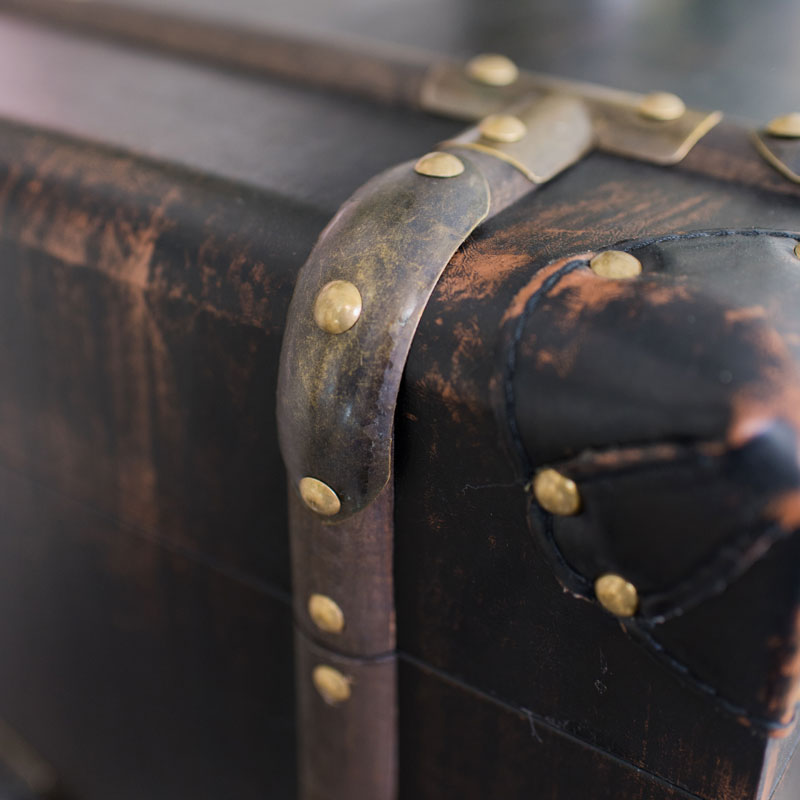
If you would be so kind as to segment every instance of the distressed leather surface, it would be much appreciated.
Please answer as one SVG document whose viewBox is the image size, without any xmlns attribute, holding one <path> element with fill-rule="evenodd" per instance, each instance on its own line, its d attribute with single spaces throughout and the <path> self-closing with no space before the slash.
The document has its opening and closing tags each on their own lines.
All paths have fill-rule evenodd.
<svg viewBox="0 0 800 800">
<path fill-rule="evenodd" d="M 597 154 L 484 225 L 451 263 L 429 306 L 409 361 L 398 426 L 397 534 L 398 632 L 400 650 L 514 706 L 534 711 L 536 719 L 704 798 L 750 798 L 773 791 L 771 767 L 792 754 L 792 727 L 780 748 L 770 747 L 764 717 L 782 724 L 792 703 L 781 674 L 793 664 L 797 538 L 785 535 L 767 558 L 732 582 L 725 612 L 710 596 L 696 610 L 659 628 L 665 647 L 680 639 L 671 663 L 633 629 L 601 610 L 584 584 L 565 583 L 563 570 L 585 571 L 591 581 L 609 556 L 604 543 L 653 590 L 692 570 L 722 542 L 754 533 L 743 520 L 733 531 L 719 519 L 731 499 L 757 524 L 774 492 L 794 485 L 793 461 L 782 451 L 780 426 L 727 460 L 697 450 L 727 433 L 730 399 L 735 388 L 766 379 L 758 334 L 780 324 L 782 336 L 792 337 L 790 240 L 776 236 L 759 257 L 775 277 L 766 282 L 749 275 L 749 257 L 703 262 L 702 252 L 684 279 L 678 253 L 655 247 L 643 279 L 605 293 L 591 290 L 600 280 L 581 265 L 571 275 L 583 292 L 557 292 L 524 320 L 519 348 L 512 345 L 526 302 L 554 271 L 597 250 L 630 240 L 710 229 L 796 231 L 800 213 L 788 181 L 769 191 L 749 183 L 762 168 L 743 136 L 735 146 L 730 129 L 710 134 L 703 160 L 714 177 L 701 177 L 696 161 L 673 170 L 659 170 Z M 603 482 L 587 483 L 587 505 L 595 514 L 552 527 L 535 512 L 529 527 L 530 496 L 525 489 L 532 467 L 544 463 L 579 465 L 592 446 L 612 461 L 633 462 L 617 476 L 631 511 L 627 520 L 621 501 L 602 504 Z M 525 468 L 510 430 L 503 380 L 512 348 L 518 356 L 514 410 L 529 463 Z M 774 310 L 730 329 L 724 313 L 741 291 L 739 306 L 764 304 L 771 288 L 783 315 Z M 637 471 L 637 457 L 664 458 L 663 443 L 671 473 Z M 557 565 L 551 531 L 562 531 L 574 562 Z M 693 384 L 674 370 L 705 352 Z M 580 327 L 583 315 L 597 323 L 597 336 Z M 753 475 L 766 482 L 780 472 L 778 487 L 750 483 Z M 738 479 L 719 488 L 716 478 L 738 472 Z M 718 362 L 736 354 L 742 371 Z M 691 338 L 689 325 L 706 325 L 703 335 Z M 615 321 L 602 310 L 616 298 Z M 538 354 L 564 353 L 563 363 Z M 716 146 L 726 159 L 709 157 Z M 662 316 L 676 309 L 672 325 Z"/>
<path fill-rule="evenodd" d="M 3 205 L 3 406 L 4 429 L 2 575 L 4 652 L 0 697 L 3 707 L 86 798 L 198 795 L 292 797 L 294 790 L 291 625 L 283 480 L 270 409 L 280 332 L 294 274 L 335 205 L 378 169 L 414 155 L 450 130 L 448 124 L 276 88 L 129 50 L 5 22 L 3 114 L 127 149 L 124 153 L 4 124 Z M 791 736 L 776 745 L 688 676 L 660 660 L 592 602 L 565 593 L 552 564 L 552 548 L 530 529 L 528 499 L 492 395 L 507 349 L 502 327 L 517 294 L 550 263 L 635 237 L 723 227 L 798 230 L 797 191 L 755 157 L 739 130 L 716 130 L 678 170 L 665 171 L 597 155 L 483 227 L 454 258 L 429 306 L 409 361 L 398 420 L 397 549 L 401 756 L 414 759 L 400 779 L 403 797 L 441 796 L 440 786 L 459 785 L 462 797 L 537 793 L 570 798 L 593 777 L 610 791 L 627 779 L 628 796 L 745 800 L 773 790 L 795 745 Z M 591 77 L 634 88 L 697 89 L 705 79 L 691 58 L 673 83 L 675 43 L 686 41 L 678 23 L 662 41 L 663 67 L 642 70 L 641 32 L 665 29 L 659 12 L 618 15 L 601 36 L 593 15 L 563 21 L 590 20 L 582 37 L 536 27 L 551 50 L 533 47 L 530 27 L 512 22 L 535 12 L 510 4 L 495 27 L 486 4 L 471 12 L 439 6 L 427 41 L 461 51 L 486 48 L 543 54 L 534 65 L 574 75 L 574 45 L 595 54 L 584 61 Z M 782 637 L 772 658 L 748 662 L 736 640 L 775 612 L 776 629 L 785 630 L 787 604 L 773 605 L 780 581 L 792 582 L 793 539 L 784 539 L 727 589 L 659 630 L 674 657 L 693 658 L 704 683 L 732 695 L 765 692 L 779 718 L 788 706 L 770 666 L 790 663 L 790 638 Z M 751 79 L 759 92 L 742 91 L 741 73 L 732 95 L 758 99 L 753 115 L 784 98 L 767 79 Z M 619 60 L 607 57 L 615 36 L 629 48 Z M 391 11 L 400 26 L 420 27 L 400 9 Z M 759 512 L 766 496 L 735 497 Z M 792 31 L 786 17 L 773 11 L 777 31 Z M 593 766 L 578 784 L 576 758 Z M 708 657 L 733 652 L 734 668 Z M 768 52 L 791 58 L 797 49 L 775 47 Z M 733 685 L 721 686 L 722 665 Z"/>
<path fill-rule="evenodd" d="M 793 664 L 797 647 L 795 588 L 798 582 L 797 506 L 800 488 L 798 449 L 800 381 L 797 310 L 800 305 L 800 262 L 794 252 L 796 236 L 751 230 L 706 231 L 615 245 L 642 260 L 643 276 L 631 281 L 613 281 L 595 276 L 584 259 L 542 270 L 554 276 L 528 299 L 515 343 L 516 370 L 506 373 L 507 401 L 526 473 L 552 463 L 579 483 L 584 508 L 576 517 L 552 517 L 532 503 L 532 526 L 554 548 L 553 562 L 566 586 L 591 599 L 594 579 L 609 571 L 625 576 L 640 589 L 641 633 L 661 655 L 740 712 L 766 721 L 785 722 L 793 717 L 797 687 Z M 761 557 L 773 546 L 780 556 Z"/>
</svg>

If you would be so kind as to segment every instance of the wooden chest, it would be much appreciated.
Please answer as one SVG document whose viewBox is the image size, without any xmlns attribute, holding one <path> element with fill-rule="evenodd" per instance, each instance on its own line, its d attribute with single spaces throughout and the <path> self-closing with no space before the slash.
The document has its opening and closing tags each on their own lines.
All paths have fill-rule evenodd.
<svg viewBox="0 0 800 800">
<path fill-rule="evenodd" d="M 797 48 L 773 48 L 774 62 L 729 77 L 733 32 L 751 30 L 753 18 L 686 9 L 625 12 L 617 4 L 447 4 L 282 8 L 241 1 L 224 10 L 190 4 L 1 0 L 0 16 L 0 717 L 50 764 L 58 782 L 39 786 L 0 738 L 0 754 L 37 791 L 79 800 L 204 798 L 334 800 L 549 798 L 553 800 L 794 800 L 800 791 L 796 725 L 800 548 L 800 117 L 791 113 Z M 327 26 L 426 46 L 439 56 L 332 35 Z M 764 35 L 779 41 L 792 13 L 775 2 L 759 18 Z M 523 65 L 570 76 L 553 80 L 481 50 L 506 50 Z M 754 124 L 723 118 L 717 107 L 764 118 Z M 305 28 L 305 36 L 271 32 L 269 22 Z M 574 79 L 610 82 L 642 93 L 599 88 Z M 634 35 L 653 43 L 647 54 L 630 43 Z"/>
</svg>

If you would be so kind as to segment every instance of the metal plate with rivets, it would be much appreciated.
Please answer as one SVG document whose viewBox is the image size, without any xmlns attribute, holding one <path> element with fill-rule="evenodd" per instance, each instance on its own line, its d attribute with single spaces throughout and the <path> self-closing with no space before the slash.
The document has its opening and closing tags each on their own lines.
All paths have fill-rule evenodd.
<svg viewBox="0 0 800 800">
<path fill-rule="evenodd" d="M 312 478 L 330 488 L 341 502 L 341 510 L 326 518 L 336 522 L 365 507 L 382 489 L 390 476 L 394 414 L 397 394 L 410 343 L 432 290 L 455 251 L 489 212 L 489 187 L 480 172 L 464 158 L 464 172 L 450 177 L 435 177 L 416 173 L 413 161 L 387 171 L 362 187 L 345 205 L 326 228 L 299 276 L 289 312 L 281 359 L 278 395 L 280 444 L 292 485 L 298 488 L 302 479 Z M 347 281 L 357 287 L 362 299 L 361 315 L 351 328 L 335 335 L 320 328 L 314 318 L 314 306 L 321 290 L 334 280 Z"/>
<path fill-rule="evenodd" d="M 483 84 L 472 79 L 462 64 L 448 61 L 440 63 L 431 68 L 421 90 L 420 103 L 427 111 L 465 120 L 476 120 L 502 112 L 523 101 L 530 103 L 554 95 L 582 100 L 586 105 L 594 131 L 594 145 L 601 150 L 657 164 L 673 164 L 685 157 L 697 141 L 721 120 L 721 113 L 686 109 L 680 114 L 673 110 L 683 106 L 679 98 L 663 93 L 644 95 L 522 71 L 516 80 L 506 85 Z M 669 106 L 669 114 L 660 110 Z"/>
</svg>

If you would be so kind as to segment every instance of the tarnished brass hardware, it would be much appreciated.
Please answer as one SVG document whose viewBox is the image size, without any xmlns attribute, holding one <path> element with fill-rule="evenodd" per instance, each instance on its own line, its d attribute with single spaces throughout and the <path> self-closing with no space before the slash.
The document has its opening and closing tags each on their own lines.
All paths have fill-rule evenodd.
<svg viewBox="0 0 800 800">
<path fill-rule="evenodd" d="M 345 619 L 343 611 L 337 603 L 331 598 L 325 595 L 319 594 L 313 594 L 309 597 L 308 604 L 308 613 L 315 625 L 323 632 L 334 634 L 338 634 L 343 631 L 345 624 Z"/>
<path fill-rule="evenodd" d="M 800 258 L 800 243 L 799 243 L 795 246 L 794 250 L 794 254 L 799 258 Z"/>
<path fill-rule="evenodd" d="M 579 513 L 581 502 L 579 491 L 575 482 L 553 469 L 548 468 L 538 472 L 533 481 L 533 490 L 536 500 L 544 509 L 553 514 L 561 516 L 570 516 Z"/>
<path fill-rule="evenodd" d="M 585 104 L 579 99 L 558 95 L 553 95 L 530 103 L 520 104 L 510 109 L 510 114 L 502 117 L 518 120 L 528 133 L 518 141 L 489 141 L 485 134 L 486 123 L 493 118 L 489 117 L 476 128 L 470 129 L 458 137 L 445 143 L 446 148 L 463 147 L 487 153 L 511 163 L 535 183 L 544 183 L 580 159 L 591 149 L 594 137 L 591 120 Z"/>
<path fill-rule="evenodd" d="M 800 138 L 800 112 L 793 112 L 788 114 L 777 117 L 770 121 L 764 131 L 769 135 L 784 138 Z"/>
<path fill-rule="evenodd" d="M 629 279 L 640 275 L 642 271 L 642 263 L 630 253 L 616 250 L 608 250 L 600 253 L 590 260 L 590 268 L 599 276 L 611 279 Z"/>
<path fill-rule="evenodd" d="M 456 155 L 440 151 L 430 153 L 424 156 L 417 161 L 414 168 L 417 173 L 424 176 L 442 178 L 449 178 L 459 176 L 464 170 L 464 164 Z"/>
<path fill-rule="evenodd" d="M 639 599 L 638 592 L 635 586 L 617 574 L 606 574 L 597 579 L 595 583 L 595 593 L 598 600 L 605 609 L 619 617 L 631 617 L 635 615 L 639 605 Z"/>
<path fill-rule="evenodd" d="M 639 114 L 648 119 L 658 121 L 672 121 L 680 118 L 687 111 L 684 101 L 676 95 L 668 92 L 654 92 L 643 97 L 638 106 Z"/>
<path fill-rule="evenodd" d="M 302 500 L 311 510 L 323 516 L 333 516 L 340 512 L 341 503 L 336 493 L 326 483 L 311 477 L 303 477 L 299 482 L 299 489 Z"/>
<path fill-rule="evenodd" d="M 377 176 L 355 193 L 326 228 L 299 275 L 288 315 L 281 355 L 278 391 L 278 427 L 281 450 L 292 486 L 307 476 L 314 476 L 330 493 L 318 492 L 305 503 L 337 523 L 369 505 L 385 487 L 391 474 L 393 429 L 397 395 L 408 351 L 431 291 L 456 250 L 488 213 L 490 201 L 487 180 L 467 158 L 462 174 L 446 180 L 435 180 L 419 175 L 410 161 Z M 313 319 L 313 306 L 319 287 L 333 279 L 346 280 L 358 287 L 367 311 L 346 335 L 332 336 L 323 333 Z"/>
<path fill-rule="evenodd" d="M 362 300 L 360 292 L 355 285 L 348 281 L 334 280 L 325 285 L 318 294 L 313 309 L 314 319 L 317 325 L 323 330 L 332 334 L 340 334 L 349 330 L 358 320 L 362 311 Z"/>
<path fill-rule="evenodd" d="M 505 55 L 488 53 L 475 56 L 466 65 L 466 74 L 474 81 L 487 86 L 500 87 L 511 85 L 516 81 L 519 75 L 519 70 L 514 62 Z"/>
<path fill-rule="evenodd" d="M 584 101 L 594 129 L 594 146 L 603 151 L 658 164 L 674 164 L 683 159 L 697 142 L 722 119 L 721 113 L 686 110 L 676 118 L 666 118 L 664 109 L 659 120 L 643 116 L 642 107 L 648 108 L 652 103 L 645 103 L 645 95 L 521 71 L 513 84 L 499 87 L 482 85 L 471 79 L 458 62 L 444 62 L 432 67 L 421 89 L 420 103 L 426 110 L 446 116 L 475 121 L 496 113 L 508 113 L 510 108 L 523 101 L 530 104 L 554 94 Z M 679 106 L 672 101 L 672 115 Z"/>
<path fill-rule="evenodd" d="M 509 114 L 493 114 L 482 120 L 478 127 L 481 136 L 491 142 L 508 143 L 518 142 L 526 135 L 527 127 L 519 118 Z"/>
<path fill-rule="evenodd" d="M 351 695 L 351 680 L 337 669 L 326 665 L 317 665 L 312 672 L 312 679 L 314 686 L 325 702 L 331 705 L 338 705 L 348 700 Z"/>
</svg>

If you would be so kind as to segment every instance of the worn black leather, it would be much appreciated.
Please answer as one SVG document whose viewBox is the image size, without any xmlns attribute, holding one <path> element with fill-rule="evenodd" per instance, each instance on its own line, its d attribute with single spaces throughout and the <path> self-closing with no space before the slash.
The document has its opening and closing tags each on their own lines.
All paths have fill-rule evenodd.
<svg viewBox="0 0 800 800">
<path fill-rule="evenodd" d="M 641 599 L 639 618 L 630 628 L 701 689 L 719 694 L 725 705 L 767 724 L 790 718 L 794 699 L 785 696 L 791 676 L 779 672 L 778 663 L 794 645 L 794 609 L 800 569 L 796 531 L 798 526 L 800 399 L 800 261 L 794 253 L 795 235 L 765 231 L 711 231 L 615 245 L 642 260 L 643 275 L 629 281 L 609 281 L 592 274 L 585 259 L 567 263 L 529 303 L 516 348 L 518 356 L 508 386 L 522 460 L 529 478 L 540 466 L 554 466 L 578 482 L 583 506 L 577 516 L 556 518 L 531 504 L 533 530 L 547 539 L 559 577 L 571 590 L 592 598 L 594 579 L 607 572 L 619 573 L 638 586 Z"/>
</svg>

